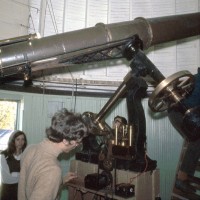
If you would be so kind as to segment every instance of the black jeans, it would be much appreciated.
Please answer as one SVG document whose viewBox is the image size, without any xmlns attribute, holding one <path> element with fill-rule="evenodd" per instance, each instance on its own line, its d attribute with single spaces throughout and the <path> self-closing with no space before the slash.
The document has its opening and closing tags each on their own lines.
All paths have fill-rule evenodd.
<svg viewBox="0 0 200 200">
<path fill-rule="evenodd" d="M 1 191 L 0 200 L 17 200 L 18 186 L 18 184 L 7 184 L 1 183 Z"/>
</svg>

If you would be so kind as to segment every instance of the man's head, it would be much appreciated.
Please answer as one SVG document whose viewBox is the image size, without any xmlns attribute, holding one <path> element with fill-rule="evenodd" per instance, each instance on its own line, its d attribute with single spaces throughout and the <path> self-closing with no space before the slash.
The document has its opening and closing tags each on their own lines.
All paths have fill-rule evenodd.
<svg viewBox="0 0 200 200">
<path fill-rule="evenodd" d="M 81 142 L 83 138 L 87 136 L 87 127 L 82 118 L 81 115 L 76 113 L 70 112 L 66 109 L 59 110 L 61 111 L 56 112 L 52 118 L 50 127 L 46 129 L 47 138 L 51 141 L 55 143 L 61 143 L 61 142 L 65 144 L 75 144 L 76 142 L 76 145 Z"/>
<path fill-rule="evenodd" d="M 118 128 L 123 126 L 126 125 L 127 125 L 127 121 L 126 118 L 125 118 L 121 116 L 117 116 L 114 118 L 113 127 L 113 128 L 118 127 Z"/>
</svg>

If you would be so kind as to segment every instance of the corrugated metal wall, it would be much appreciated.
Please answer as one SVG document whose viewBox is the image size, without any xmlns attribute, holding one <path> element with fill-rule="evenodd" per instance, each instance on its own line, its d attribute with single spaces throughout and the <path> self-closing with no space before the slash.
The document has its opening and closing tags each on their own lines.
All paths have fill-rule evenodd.
<svg viewBox="0 0 200 200">
<path fill-rule="evenodd" d="M 9 99 L 16 98 L 21 99 L 24 105 L 23 116 L 23 124 L 22 126 L 27 135 L 29 143 L 37 143 L 41 141 L 45 136 L 45 129 L 50 125 L 51 119 L 51 112 L 55 110 L 57 105 L 62 105 L 70 110 L 74 110 L 74 107 L 76 112 L 82 113 L 86 111 L 90 111 L 96 113 L 104 106 L 108 99 L 106 98 L 97 98 L 77 97 L 76 102 L 76 106 L 74 106 L 74 97 L 68 96 L 60 96 L 40 94 L 23 93 L 9 92 L 0 90 L 0 98 L 5 98 Z M 148 99 L 143 99 L 143 106 L 145 113 L 146 117 L 147 135 L 147 152 L 151 159 L 157 160 L 160 171 L 161 176 L 160 180 L 161 188 L 161 194 L 162 200 L 169 200 L 170 198 L 171 188 L 173 183 L 175 172 L 179 157 L 182 144 L 182 139 L 174 128 L 173 128 L 168 119 L 164 114 L 161 116 L 153 116 L 148 107 Z M 110 125 L 112 125 L 113 118 L 117 115 L 121 115 L 126 117 L 127 110 L 125 100 L 119 101 L 119 103 L 106 118 L 106 122 Z M 69 159 L 74 159 L 73 154 L 63 158 L 61 164 L 62 162 L 63 173 L 68 172 L 69 164 Z M 66 193 L 63 193 L 63 200 L 66 198 Z"/>
</svg>

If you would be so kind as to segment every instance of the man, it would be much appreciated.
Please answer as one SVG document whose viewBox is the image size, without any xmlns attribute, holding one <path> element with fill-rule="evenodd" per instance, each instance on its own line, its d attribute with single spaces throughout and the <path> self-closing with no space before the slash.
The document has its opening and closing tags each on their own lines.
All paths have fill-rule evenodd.
<svg viewBox="0 0 200 200">
<path fill-rule="evenodd" d="M 135 144 L 134 143 L 133 146 L 136 145 L 136 148 L 132 155 L 135 154 L 135 159 L 131 160 L 133 161 L 128 161 L 121 159 L 121 162 L 120 159 L 116 162 L 117 168 L 127 169 L 138 172 L 153 170 L 155 169 L 157 165 L 157 161 L 155 160 L 150 159 L 148 155 L 146 155 L 145 145 L 146 139 L 146 135 L 140 135 L 137 140 Z M 123 136 L 123 126 L 124 128 L 127 124 L 128 125 L 127 119 L 121 116 L 116 116 L 114 119 L 113 125 L 113 129 L 118 128 L 118 142 L 121 143 Z"/>
<path fill-rule="evenodd" d="M 57 197 L 59 189 L 62 183 L 61 168 L 57 159 L 58 155 L 62 153 L 67 153 L 78 146 L 84 137 L 87 136 L 87 127 L 80 115 L 70 112 L 64 109 L 54 114 L 52 118 L 51 125 L 46 131 L 47 138 L 39 144 L 30 145 L 25 151 L 21 159 L 21 168 L 18 191 L 18 199 L 23 200 L 55 200 Z M 70 172 L 63 178 L 64 182 L 67 182 L 75 178 L 76 178 L 76 174 Z"/>
<path fill-rule="evenodd" d="M 121 143 L 123 138 L 123 133 L 124 135 L 123 130 L 124 130 L 126 125 L 127 125 L 127 121 L 126 118 L 118 115 L 119 116 L 115 116 L 114 118 L 113 125 L 113 129 L 118 128 L 118 138 L 117 138 L 119 143 Z"/>
<path fill-rule="evenodd" d="M 200 157 L 200 139 L 197 140 L 192 142 L 188 142 L 188 147 L 183 158 L 180 168 L 177 175 L 177 179 L 175 183 L 175 187 L 180 190 L 187 193 L 193 193 L 196 191 L 195 189 L 189 182 L 190 177 L 193 177 Z M 192 108 L 197 110 L 199 114 L 200 104 L 200 68 L 198 68 L 197 72 L 198 73 L 193 76 L 195 77 L 195 81 L 194 88 L 191 94 L 182 101 L 184 105 L 188 108 Z M 196 114 L 195 119 L 199 119 L 199 115 L 197 116 Z M 198 128 L 199 131 L 199 124 L 196 124 Z"/>
<path fill-rule="evenodd" d="M 124 126 L 127 125 L 127 121 L 125 117 L 119 116 L 115 116 L 114 119 L 113 126 L 113 130 L 117 125 L 118 129 L 120 126 Z"/>
</svg>

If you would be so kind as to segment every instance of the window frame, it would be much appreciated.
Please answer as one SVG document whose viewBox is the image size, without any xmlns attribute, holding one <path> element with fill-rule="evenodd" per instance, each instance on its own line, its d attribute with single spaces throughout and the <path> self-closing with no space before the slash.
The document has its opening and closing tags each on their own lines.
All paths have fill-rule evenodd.
<svg viewBox="0 0 200 200">
<path fill-rule="evenodd" d="M 15 130 L 21 130 L 22 128 L 23 111 L 23 102 L 22 98 L 18 96 L 17 98 L 15 95 L 15 97 L 11 95 L 10 97 L 10 95 L 6 95 L 4 96 L 0 95 L 0 101 L 4 101 L 15 102 L 17 103 L 16 110 L 16 116 L 15 121 L 14 128 L 13 132 Z M 0 146 L 0 152 L 5 149 L 6 148 L 4 148 Z M 2 145 L 7 145 L 8 139 L 7 141 Z M 9 129 L 4 129 L 7 130 Z"/>
</svg>

